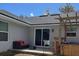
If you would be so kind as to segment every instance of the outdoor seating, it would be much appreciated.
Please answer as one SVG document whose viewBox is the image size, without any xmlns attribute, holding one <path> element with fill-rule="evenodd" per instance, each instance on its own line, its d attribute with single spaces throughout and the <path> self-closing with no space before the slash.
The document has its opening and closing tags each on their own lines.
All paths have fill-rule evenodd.
<svg viewBox="0 0 79 59">
<path fill-rule="evenodd" d="M 20 40 L 18 41 L 13 41 L 13 49 L 24 49 L 29 47 L 29 44 L 27 42 Z"/>
</svg>

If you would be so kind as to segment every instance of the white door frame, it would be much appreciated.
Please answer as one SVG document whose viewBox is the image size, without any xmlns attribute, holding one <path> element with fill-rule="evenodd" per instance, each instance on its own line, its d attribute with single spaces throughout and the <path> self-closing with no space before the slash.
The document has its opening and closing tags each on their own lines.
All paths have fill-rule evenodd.
<svg viewBox="0 0 79 59">
<path fill-rule="evenodd" d="M 42 46 L 35 45 L 35 41 L 36 29 L 49 29 L 49 40 L 50 42 L 51 32 L 51 28 L 46 28 L 42 27 L 40 28 L 34 28 L 34 46 L 39 47 L 49 47 L 51 45 L 47 46 L 43 46 L 41 45 Z M 42 33 L 43 33 L 43 32 L 42 31 Z"/>
</svg>

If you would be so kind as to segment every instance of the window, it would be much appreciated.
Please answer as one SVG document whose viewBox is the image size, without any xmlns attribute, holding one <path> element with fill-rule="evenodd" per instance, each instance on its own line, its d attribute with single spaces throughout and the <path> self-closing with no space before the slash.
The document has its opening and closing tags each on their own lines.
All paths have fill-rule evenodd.
<svg viewBox="0 0 79 59">
<path fill-rule="evenodd" d="M 7 41 L 8 39 L 8 33 L 0 32 L 0 41 Z"/>
<path fill-rule="evenodd" d="M 67 33 L 66 36 L 72 37 L 76 37 L 76 33 L 74 32 L 70 33 Z"/>
<path fill-rule="evenodd" d="M 76 37 L 76 33 L 77 27 L 75 26 L 67 26 L 67 30 L 66 35 L 68 37 Z"/>
<path fill-rule="evenodd" d="M 49 40 L 49 29 L 43 29 L 43 40 Z"/>
<path fill-rule="evenodd" d="M 8 23 L 7 23 L 0 21 L 0 41 L 8 41 Z"/>
</svg>

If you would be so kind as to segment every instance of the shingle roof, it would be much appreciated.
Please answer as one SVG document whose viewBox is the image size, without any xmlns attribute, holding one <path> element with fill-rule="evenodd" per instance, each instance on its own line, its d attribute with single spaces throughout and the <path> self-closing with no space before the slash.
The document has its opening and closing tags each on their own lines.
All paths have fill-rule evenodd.
<svg viewBox="0 0 79 59">
<path fill-rule="evenodd" d="M 22 19 L 15 15 L 5 10 L 0 10 L 0 14 L 1 14 L 14 19 L 28 24 L 37 24 L 50 23 L 59 23 L 57 22 L 59 21 L 54 18 L 56 17 L 60 14 L 52 14 L 48 16 L 44 17 L 44 15 L 41 16 L 31 17 L 24 18 Z"/>
<path fill-rule="evenodd" d="M 50 24 L 59 23 L 59 20 L 55 18 L 59 18 L 59 15 L 63 18 L 67 17 L 67 14 L 55 14 L 47 15 L 43 15 L 39 16 L 31 17 L 24 18 L 22 19 L 15 15 L 9 12 L 4 10 L 0 10 L 0 14 L 1 14 L 14 19 L 22 22 L 25 23 L 32 25 L 33 24 Z M 71 13 L 68 13 L 69 17 L 75 17 L 75 12 Z M 77 12 L 77 16 L 79 16 L 79 12 Z"/>
</svg>

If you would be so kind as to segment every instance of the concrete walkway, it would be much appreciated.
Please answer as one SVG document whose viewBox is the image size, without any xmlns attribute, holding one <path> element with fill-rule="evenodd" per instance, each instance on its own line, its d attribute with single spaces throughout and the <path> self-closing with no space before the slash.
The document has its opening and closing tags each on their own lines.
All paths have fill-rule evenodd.
<svg viewBox="0 0 79 59">
<path fill-rule="evenodd" d="M 53 52 L 47 51 L 34 50 L 24 49 L 14 49 L 12 50 L 17 51 L 25 53 L 31 53 L 29 54 L 33 53 L 31 54 L 43 55 L 47 55 L 52 56 L 53 54 Z"/>
</svg>

